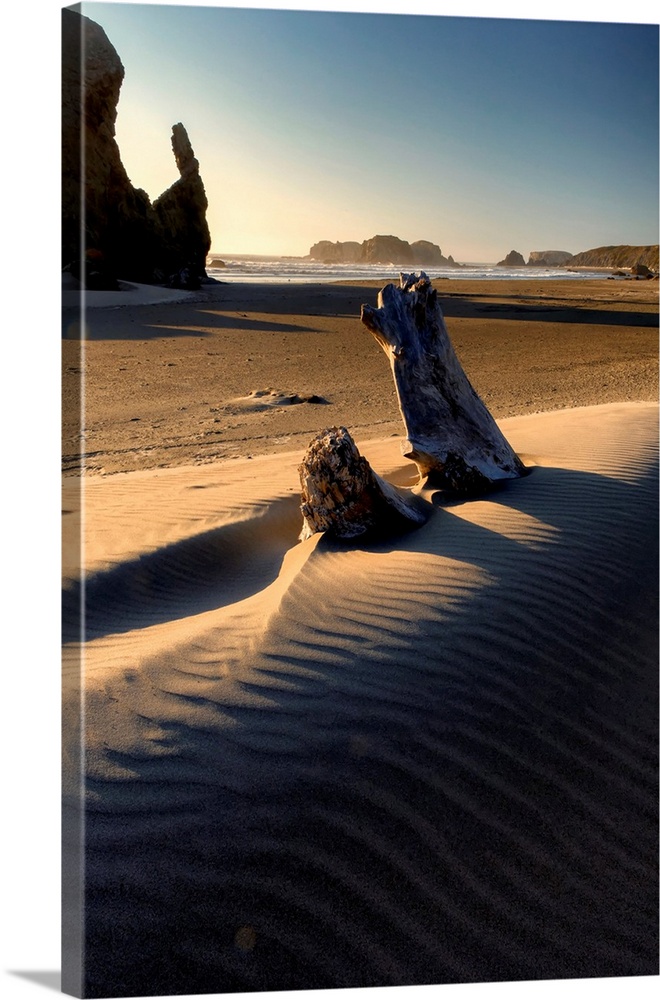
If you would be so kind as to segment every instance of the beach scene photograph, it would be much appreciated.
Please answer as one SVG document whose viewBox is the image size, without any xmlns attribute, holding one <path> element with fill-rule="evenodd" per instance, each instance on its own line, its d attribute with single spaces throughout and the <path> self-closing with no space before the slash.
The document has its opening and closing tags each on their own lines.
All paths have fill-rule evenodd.
<svg viewBox="0 0 660 1000">
<path fill-rule="evenodd" d="M 144 997 L 402 987 L 515 987 L 598 983 L 658 984 L 658 22 L 558 18 L 393 9 L 298 9 L 89 1 L 61 8 L 62 991 L 76 997 Z"/>
</svg>

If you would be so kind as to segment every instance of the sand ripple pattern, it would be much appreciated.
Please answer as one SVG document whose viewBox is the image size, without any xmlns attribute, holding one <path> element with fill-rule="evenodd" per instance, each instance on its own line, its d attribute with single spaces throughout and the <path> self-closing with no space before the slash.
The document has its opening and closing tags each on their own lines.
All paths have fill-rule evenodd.
<svg viewBox="0 0 660 1000">
<path fill-rule="evenodd" d="M 118 597 L 135 571 L 135 556 L 100 570 L 88 595 L 91 630 L 87 648 L 85 768 L 88 996 L 296 989 L 657 974 L 657 409 L 633 403 L 507 420 L 507 438 L 535 463 L 533 473 L 480 501 L 436 508 L 426 526 L 388 544 L 350 549 L 319 537 L 294 545 L 296 522 L 285 471 L 269 508 L 250 503 L 248 479 L 228 490 L 242 514 L 141 556 L 152 584 L 132 590 L 128 609 Z M 245 564 L 249 585 L 223 580 L 222 565 L 231 577 Z M 373 449 L 387 466 L 390 442 Z M 75 814 L 75 775 L 69 801 Z"/>
</svg>

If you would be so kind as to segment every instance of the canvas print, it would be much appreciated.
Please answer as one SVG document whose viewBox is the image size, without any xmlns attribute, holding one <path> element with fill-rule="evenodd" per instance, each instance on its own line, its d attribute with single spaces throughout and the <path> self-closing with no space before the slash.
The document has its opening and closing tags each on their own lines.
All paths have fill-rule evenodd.
<svg viewBox="0 0 660 1000">
<path fill-rule="evenodd" d="M 62 10 L 63 750 L 63 990 L 77 997 L 114 997 L 654 976 L 658 973 L 657 772 L 658 25 L 84 2 Z"/>
</svg>

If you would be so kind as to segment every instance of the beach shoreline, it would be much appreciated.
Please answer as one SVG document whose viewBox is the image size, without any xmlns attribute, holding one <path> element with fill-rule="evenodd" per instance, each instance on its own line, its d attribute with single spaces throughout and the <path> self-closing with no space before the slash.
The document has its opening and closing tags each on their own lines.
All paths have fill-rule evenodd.
<svg viewBox="0 0 660 1000">
<path fill-rule="evenodd" d="M 382 281 L 311 284 L 215 284 L 175 301 L 159 302 L 154 291 L 144 304 L 87 308 L 85 339 L 81 339 L 77 309 L 63 308 L 63 470 L 67 476 L 81 473 L 80 450 L 85 476 L 189 465 L 304 449 L 317 432 L 328 426 L 345 425 L 357 440 L 400 434 L 403 429 L 391 373 L 383 353 L 359 321 L 361 303 L 375 304 Z M 657 284 L 649 282 L 528 280 L 474 281 L 434 280 L 452 342 L 469 378 L 495 418 L 602 403 L 658 399 L 657 344 Z"/>
</svg>

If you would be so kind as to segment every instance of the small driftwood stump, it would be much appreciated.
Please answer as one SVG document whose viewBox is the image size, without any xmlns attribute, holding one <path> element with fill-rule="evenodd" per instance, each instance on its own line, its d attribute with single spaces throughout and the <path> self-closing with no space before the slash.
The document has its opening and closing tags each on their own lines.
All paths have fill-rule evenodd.
<svg viewBox="0 0 660 1000">
<path fill-rule="evenodd" d="M 427 276 L 422 271 L 419 276 L 400 274 L 400 288 L 390 283 L 379 292 L 377 309 L 362 305 L 361 320 L 389 357 L 407 436 L 402 448 L 404 454 L 416 463 L 422 478 L 428 478 L 428 483 L 458 494 L 478 493 L 499 480 L 516 478 L 524 474 L 524 466 L 508 443 L 488 410 L 469 382 L 451 344 L 437 296 Z"/>
<path fill-rule="evenodd" d="M 301 509 L 304 521 L 300 539 L 305 540 L 317 532 L 327 532 L 336 538 L 350 539 L 362 536 L 380 536 L 397 533 L 418 526 L 426 521 L 432 508 L 427 503 L 408 491 L 400 490 L 380 478 L 360 454 L 348 431 L 343 427 L 333 427 L 318 434 L 309 445 L 299 469 L 302 492 Z"/>
</svg>

